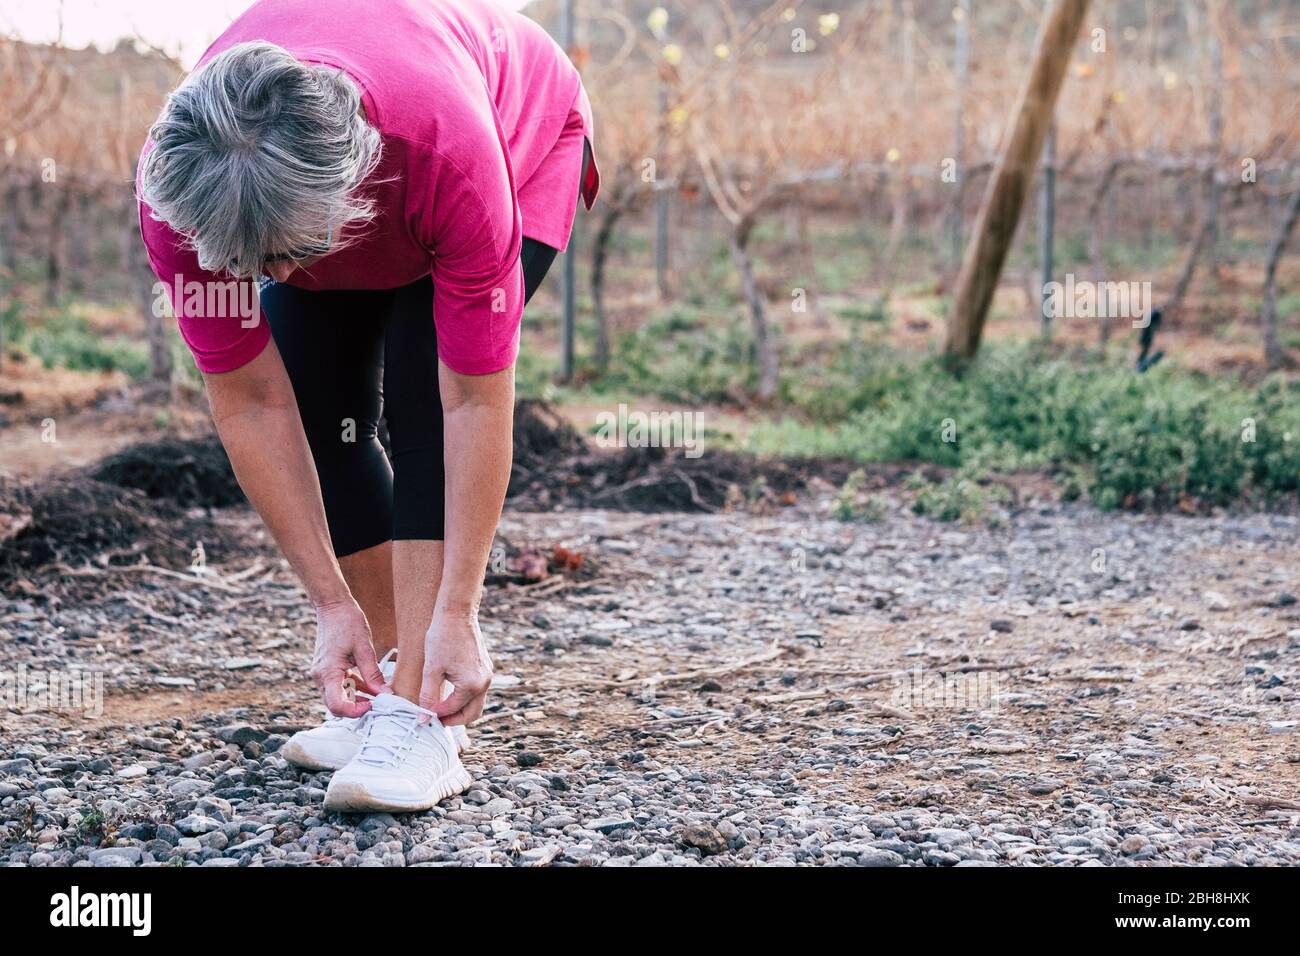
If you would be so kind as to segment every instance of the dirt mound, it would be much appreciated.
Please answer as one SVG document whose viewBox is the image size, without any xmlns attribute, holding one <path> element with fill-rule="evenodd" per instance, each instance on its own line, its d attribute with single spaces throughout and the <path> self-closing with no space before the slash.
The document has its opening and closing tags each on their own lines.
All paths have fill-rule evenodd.
<svg viewBox="0 0 1300 956">
<path fill-rule="evenodd" d="M 92 563 L 103 566 L 137 563 L 143 558 L 166 567 L 188 566 L 195 543 L 202 540 L 209 549 L 225 535 L 206 517 L 188 514 L 167 501 L 151 499 L 141 492 L 94 480 L 85 475 L 76 473 L 43 480 L 36 484 L 0 483 L 0 581 L 10 581 L 30 571 L 56 564 L 76 566 Z"/>
<path fill-rule="evenodd" d="M 146 560 L 169 567 L 186 567 L 198 540 L 209 549 L 239 546 L 207 510 L 243 503 L 244 499 L 218 438 L 170 439 L 134 445 L 83 470 L 33 483 L 0 482 L 0 581 L 9 581 L 49 565 L 121 565 Z M 792 504 L 815 478 L 839 485 L 854 466 L 842 462 L 769 460 L 718 450 L 692 460 L 678 450 L 634 448 L 613 452 L 592 448 L 572 426 L 543 401 L 520 400 L 515 414 L 514 457 L 509 493 L 512 507 L 522 510 L 589 508 L 647 512 L 753 510 Z M 498 575 L 504 580 L 534 581 L 551 572 L 580 578 L 595 572 L 577 555 L 526 548 L 505 564 Z"/>
<path fill-rule="evenodd" d="M 815 478 L 839 485 L 856 466 L 848 462 L 829 460 L 789 461 L 763 458 L 717 449 L 697 458 L 688 458 L 683 451 L 652 447 L 604 451 L 592 447 L 561 417 L 544 402 L 520 402 L 516 412 L 514 464 L 508 495 L 512 506 L 525 510 L 548 510 L 555 507 L 594 508 L 642 512 L 717 511 L 737 506 L 760 507 L 793 503 Z"/>
<path fill-rule="evenodd" d="M 538 475 L 546 472 L 560 462 L 587 455 L 589 451 L 587 444 L 576 430 L 545 401 L 521 398 L 516 404 L 514 414 L 513 439 L 513 462 L 509 494 L 517 494 Z"/>
<path fill-rule="evenodd" d="M 216 435 L 198 439 L 167 439 L 134 445 L 105 459 L 85 472 L 90 479 L 123 488 L 137 490 L 154 500 L 168 500 L 183 508 L 200 507 L 225 507 L 243 503 L 245 499 L 223 447 Z"/>
</svg>

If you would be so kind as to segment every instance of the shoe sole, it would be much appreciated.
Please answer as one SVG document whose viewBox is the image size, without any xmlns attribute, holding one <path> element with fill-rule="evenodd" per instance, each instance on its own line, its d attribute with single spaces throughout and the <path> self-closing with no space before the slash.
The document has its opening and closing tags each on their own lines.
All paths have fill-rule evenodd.
<svg viewBox="0 0 1300 956">
<path fill-rule="evenodd" d="M 333 764 L 315 758 L 305 749 L 292 741 L 285 744 L 278 752 L 288 762 L 298 768 L 313 771 L 335 771 L 341 769 L 349 761 L 345 760 L 341 763 Z"/>
<path fill-rule="evenodd" d="M 355 752 L 339 762 L 332 763 L 313 757 L 307 750 L 291 740 L 284 745 L 278 752 L 288 762 L 298 768 L 316 772 L 341 770 L 348 763 Z M 453 740 L 456 746 L 458 756 L 473 746 L 467 735 L 463 738 L 453 734 Z"/>
<path fill-rule="evenodd" d="M 325 809 L 340 812 L 416 812 L 430 809 L 445 799 L 462 793 L 472 785 L 472 779 L 467 770 L 459 763 L 436 781 L 424 796 L 412 801 L 390 800 L 372 795 L 362 784 L 347 782 L 331 781 L 324 800 Z"/>
</svg>

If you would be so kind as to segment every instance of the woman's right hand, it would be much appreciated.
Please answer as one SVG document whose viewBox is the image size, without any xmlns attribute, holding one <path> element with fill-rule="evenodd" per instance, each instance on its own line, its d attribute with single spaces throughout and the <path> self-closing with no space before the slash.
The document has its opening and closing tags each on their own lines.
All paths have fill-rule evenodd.
<svg viewBox="0 0 1300 956">
<path fill-rule="evenodd" d="M 364 699 L 349 700 L 345 687 L 349 669 L 354 669 L 360 676 L 362 689 L 372 694 L 379 694 L 386 686 L 379 668 L 371 640 L 371 632 L 364 613 L 354 600 L 317 606 L 317 634 L 311 674 L 320 687 L 328 710 L 336 716 L 353 718 L 361 716 L 369 710 L 370 702 Z"/>
</svg>

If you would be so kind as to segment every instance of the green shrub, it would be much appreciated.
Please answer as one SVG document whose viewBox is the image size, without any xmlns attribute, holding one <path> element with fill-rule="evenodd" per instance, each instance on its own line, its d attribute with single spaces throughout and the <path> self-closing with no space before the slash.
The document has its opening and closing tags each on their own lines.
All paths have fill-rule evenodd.
<svg viewBox="0 0 1300 956">
<path fill-rule="evenodd" d="M 849 475 L 841 489 L 834 506 L 834 514 L 838 520 L 846 522 L 862 522 L 877 523 L 885 519 L 888 509 L 888 503 L 882 496 L 865 494 L 866 471 L 859 469 Z"/>
<path fill-rule="evenodd" d="M 848 458 L 864 462 L 913 461 L 978 471 L 1046 469 L 1059 475 L 1075 494 L 1086 492 L 1100 507 L 1168 507 L 1189 498 L 1208 506 L 1287 495 L 1300 491 L 1300 386 L 1275 377 L 1254 390 L 1163 365 L 1144 376 L 1100 362 L 1073 364 L 1022 346 L 989 346 L 975 367 L 961 380 L 948 375 L 934 358 L 910 359 L 895 353 L 838 356 L 827 370 L 809 374 L 801 390 L 786 382 L 791 402 L 804 416 L 760 424 L 749 434 L 749 446 L 758 453 Z"/>
<path fill-rule="evenodd" d="M 134 379 L 142 379 L 148 373 L 148 348 L 143 342 L 105 335 L 92 329 L 84 318 L 69 312 L 59 312 L 38 325 L 20 328 L 15 338 L 17 344 L 39 360 L 48 368 L 58 367 L 81 371 L 106 371 L 121 370 Z"/>
</svg>

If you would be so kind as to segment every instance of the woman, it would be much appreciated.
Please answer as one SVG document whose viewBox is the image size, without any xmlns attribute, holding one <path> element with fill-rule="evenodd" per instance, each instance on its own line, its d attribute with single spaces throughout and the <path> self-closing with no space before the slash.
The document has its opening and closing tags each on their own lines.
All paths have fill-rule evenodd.
<svg viewBox="0 0 1300 956">
<path fill-rule="evenodd" d="M 333 719 L 290 740 L 282 753 L 304 767 L 334 770 L 325 806 L 342 810 L 420 810 L 465 789 L 470 781 L 457 756 L 465 726 L 481 714 L 492 671 L 476 618 L 483 576 L 510 473 L 514 367 L 522 308 L 569 237 L 579 193 L 589 210 L 599 185 L 590 152 L 591 110 L 577 71 L 540 26 L 485 0 L 261 0 L 230 26 L 171 97 L 150 133 L 140 164 L 141 230 L 151 260 L 205 380 L 218 431 L 243 488 L 304 585 L 317 616 L 313 672 Z M 372 699 L 349 700 L 344 685 L 351 668 Z M 391 438 L 392 467 L 376 435 L 381 413 Z"/>
</svg>

